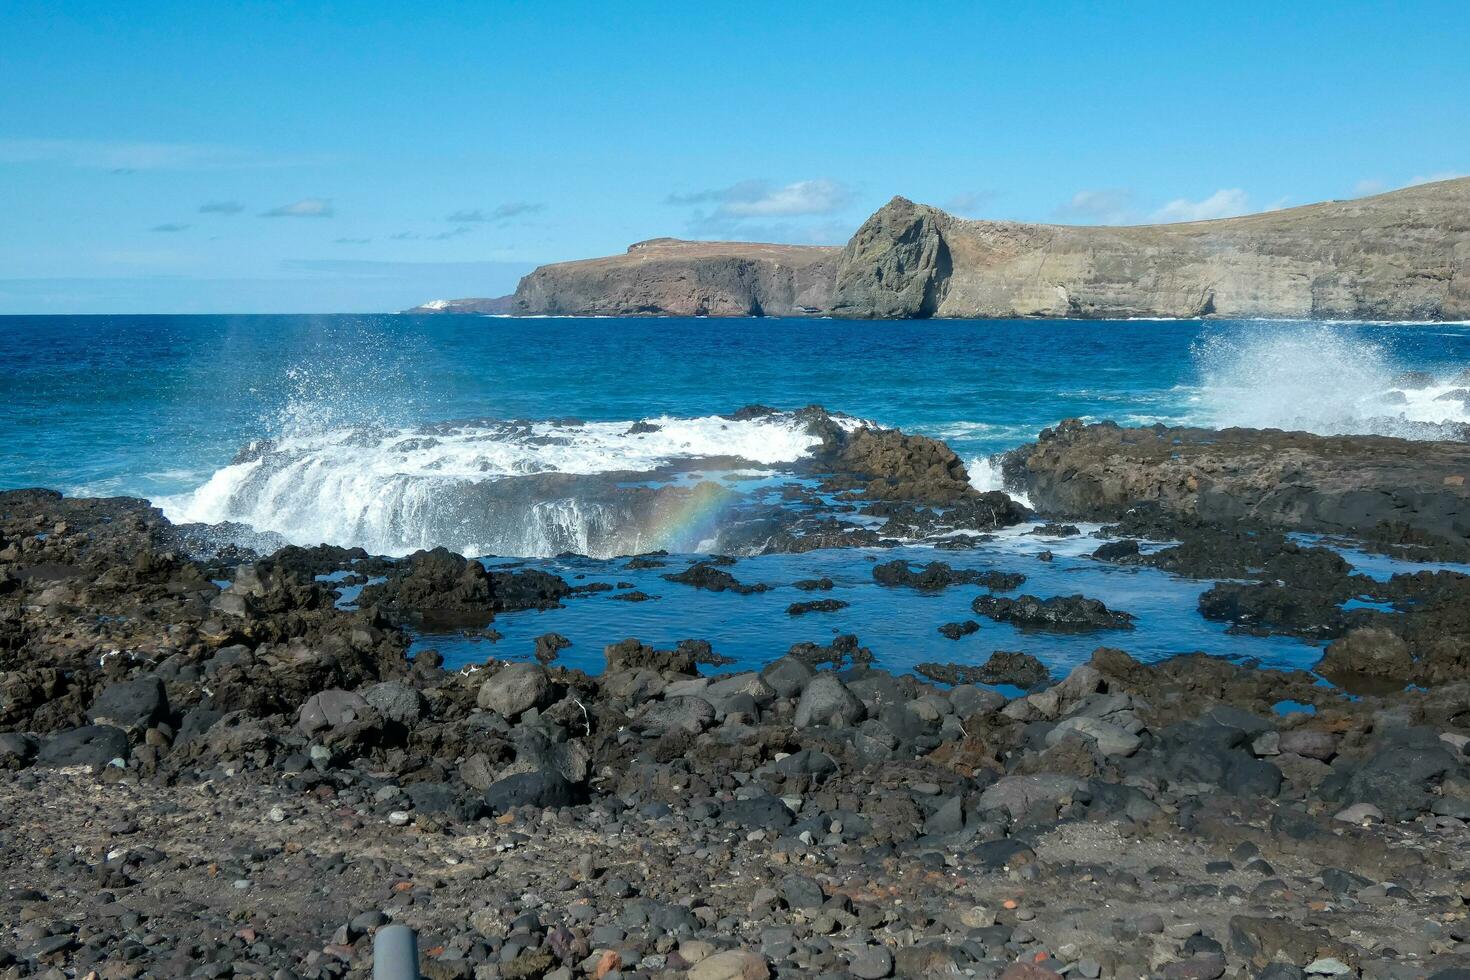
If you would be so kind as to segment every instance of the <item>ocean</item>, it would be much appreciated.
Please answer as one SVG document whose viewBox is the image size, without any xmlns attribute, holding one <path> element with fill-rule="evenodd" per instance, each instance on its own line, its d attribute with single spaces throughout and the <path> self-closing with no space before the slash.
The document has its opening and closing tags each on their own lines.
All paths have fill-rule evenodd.
<svg viewBox="0 0 1470 980">
<path fill-rule="evenodd" d="M 621 513 L 577 496 L 576 480 L 616 472 L 618 481 L 706 481 L 779 507 L 785 465 L 803 457 L 813 442 L 790 416 L 733 420 L 722 417 L 753 403 L 789 410 L 817 403 L 849 417 L 943 438 L 965 459 L 977 487 L 997 486 L 991 455 L 1019 445 L 1064 417 L 1150 424 L 1277 426 L 1325 433 L 1378 432 L 1415 438 L 1455 437 L 1470 414 L 1470 326 L 1197 321 L 894 321 L 547 318 L 375 316 L 0 317 L 0 488 L 45 486 L 73 495 L 146 497 L 176 521 L 241 524 L 283 542 L 358 545 L 389 555 L 437 545 L 501 561 L 528 561 L 585 582 L 630 583 L 658 600 L 631 604 L 592 594 L 558 610 L 502 616 L 496 643 L 448 634 L 418 638 L 456 661 L 529 655 L 533 636 L 555 629 L 573 640 L 562 661 L 596 670 L 603 644 L 629 635 L 660 644 L 694 636 L 742 662 L 765 662 L 794 642 L 856 632 L 886 666 L 906 668 L 926 660 L 979 662 L 995 649 L 1032 651 L 1059 672 L 1105 641 L 1148 659 L 1197 650 L 1284 666 L 1309 666 L 1320 652 L 1301 641 L 1229 635 L 1193 611 L 1204 584 L 1090 561 L 1091 537 L 1050 540 L 1017 529 L 973 551 L 939 553 L 922 546 L 744 557 L 734 569 L 740 579 L 774 586 L 760 595 L 708 594 L 662 580 L 660 570 L 627 570 L 617 555 L 658 547 L 693 556 L 714 543 L 722 510 L 692 506 L 639 527 L 620 526 Z M 1026 572 L 1035 595 L 1087 593 L 1139 616 L 1138 629 L 1117 636 L 1047 637 L 991 623 L 957 643 L 937 634 L 937 625 L 967 617 L 970 589 L 927 596 L 873 585 L 870 565 L 896 556 Z M 811 597 L 790 583 L 826 574 L 847 609 L 792 617 L 786 606 Z M 469 490 L 515 482 L 529 489 L 487 511 L 467 505 Z M 744 464 L 706 472 L 688 463 L 712 456 L 740 456 Z M 1363 556 L 1379 575 L 1393 569 Z"/>
</svg>

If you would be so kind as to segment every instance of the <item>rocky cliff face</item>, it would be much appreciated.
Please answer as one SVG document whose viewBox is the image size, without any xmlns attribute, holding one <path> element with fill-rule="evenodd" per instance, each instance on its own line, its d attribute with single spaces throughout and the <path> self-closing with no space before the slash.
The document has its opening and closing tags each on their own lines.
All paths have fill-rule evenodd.
<svg viewBox="0 0 1470 980">
<path fill-rule="evenodd" d="M 937 209 L 896 197 L 866 221 L 845 248 L 656 240 L 635 245 L 624 255 L 541 267 L 523 280 L 515 296 L 515 312 L 562 314 L 774 315 L 813 314 L 871 318 L 940 317 L 1271 317 L 1409 320 L 1470 318 L 1470 177 L 1349 201 L 1336 201 L 1231 219 L 1133 227 L 1080 227 L 959 219 Z"/>
<path fill-rule="evenodd" d="M 633 245 L 624 255 L 543 266 L 521 280 L 515 296 L 515 312 L 528 314 L 733 316 L 798 315 L 825 312 L 830 306 L 839 248 L 741 243 L 715 243 L 657 239 Z"/>
</svg>

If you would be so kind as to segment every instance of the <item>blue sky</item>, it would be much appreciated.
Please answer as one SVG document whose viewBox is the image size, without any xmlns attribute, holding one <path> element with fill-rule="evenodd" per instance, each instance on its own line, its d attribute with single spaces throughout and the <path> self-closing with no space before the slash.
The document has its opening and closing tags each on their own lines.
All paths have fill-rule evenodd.
<svg viewBox="0 0 1470 980">
<path fill-rule="evenodd" d="M 1352 196 L 1470 171 L 1470 4 L 1463 3 L 762 3 L 300 3 L 7 1 L 0 12 L 0 312 L 349 312 L 397 309 L 433 297 L 505 293 L 534 264 L 619 251 L 635 240 L 664 235 L 839 243 L 894 193 L 977 217 L 1085 223 L 1181 220 Z"/>
</svg>

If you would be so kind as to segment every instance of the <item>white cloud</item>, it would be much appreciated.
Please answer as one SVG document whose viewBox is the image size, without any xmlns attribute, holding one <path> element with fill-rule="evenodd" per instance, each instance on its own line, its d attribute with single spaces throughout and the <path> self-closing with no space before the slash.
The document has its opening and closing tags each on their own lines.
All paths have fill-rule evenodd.
<svg viewBox="0 0 1470 980">
<path fill-rule="evenodd" d="M 1054 215 L 1064 220 L 1085 224 L 1105 224 L 1112 225 L 1135 223 L 1139 217 L 1136 207 L 1136 194 L 1130 189 L 1122 188 L 1080 190 L 1067 202 L 1055 210 Z"/>
<path fill-rule="evenodd" d="M 335 216 L 335 211 L 330 200 L 317 198 L 308 198 L 274 208 L 262 213 L 261 217 L 302 217 L 329 218 Z"/>
<path fill-rule="evenodd" d="M 462 209 L 447 216 L 445 220 L 457 224 L 469 223 L 502 222 L 514 217 L 545 211 L 546 205 L 542 203 L 517 201 L 499 204 L 488 213 L 480 209 Z"/>
<path fill-rule="evenodd" d="M 244 205 L 232 200 L 212 201 L 201 205 L 198 209 L 200 213 L 231 214 L 237 214 L 245 210 Z"/>
<path fill-rule="evenodd" d="M 1454 171 L 1442 171 L 1426 175 L 1414 176 L 1408 180 L 1404 186 L 1410 187 L 1430 183 L 1448 180 L 1457 179 L 1466 175 L 1462 173 Z"/>
<path fill-rule="evenodd" d="M 1197 201 L 1181 198 L 1170 201 L 1152 214 L 1152 220 L 1162 223 L 1199 221 L 1238 216 L 1249 212 L 1249 201 L 1246 192 L 1238 188 L 1218 190 L 1207 198 Z"/>
<path fill-rule="evenodd" d="M 667 199 L 668 203 L 678 205 L 715 204 L 714 216 L 729 218 L 760 218 L 828 215 L 844 209 L 851 203 L 853 195 L 850 189 L 838 182 L 823 177 L 777 186 L 765 180 L 747 180 L 723 189 L 709 190 L 686 195 L 672 194 Z"/>
<path fill-rule="evenodd" d="M 1390 188 L 1385 182 L 1375 179 L 1364 179 L 1357 182 L 1354 187 L 1354 192 L 1356 196 L 1369 196 L 1378 194 L 1386 191 Z"/>
</svg>

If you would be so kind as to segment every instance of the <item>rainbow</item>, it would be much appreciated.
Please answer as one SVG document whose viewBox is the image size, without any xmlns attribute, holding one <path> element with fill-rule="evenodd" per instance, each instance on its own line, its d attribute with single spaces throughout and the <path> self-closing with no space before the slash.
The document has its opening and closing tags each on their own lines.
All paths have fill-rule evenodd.
<svg viewBox="0 0 1470 980">
<path fill-rule="evenodd" d="M 699 546 L 715 537 L 726 514 L 741 498 L 738 493 L 706 479 L 691 487 L 670 488 L 660 494 L 645 527 L 640 530 L 636 546 L 638 551 L 667 550 L 678 553 L 688 553 L 704 550 Z"/>
</svg>

